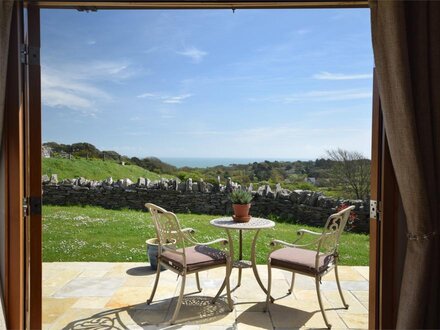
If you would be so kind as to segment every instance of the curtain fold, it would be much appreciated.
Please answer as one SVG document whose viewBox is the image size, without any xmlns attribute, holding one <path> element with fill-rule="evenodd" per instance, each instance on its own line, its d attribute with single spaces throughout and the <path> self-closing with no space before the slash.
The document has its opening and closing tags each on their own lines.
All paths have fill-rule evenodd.
<svg viewBox="0 0 440 330">
<path fill-rule="evenodd" d="M 382 1 L 372 0 L 370 4 L 374 55 L 384 120 L 392 161 L 403 203 L 407 222 L 408 241 L 397 316 L 397 328 L 402 329 L 427 328 L 440 328 L 439 281 L 440 275 L 439 226 L 440 204 L 439 192 L 440 182 L 440 1 L 404 1 L 392 0 Z"/>
<path fill-rule="evenodd" d="M 7 64 L 8 60 L 9 42 L 10 30 L 12 11 L 14 0 L 2 0 L 0 3 L 0 151 L 1 153 L 3 127 L 5 95 L 6 85 Z M 2 290 L 4 277 L 0 275 L 0 329 L 6 329 L 4 309 L 4 298 Z M 0 213 L 0 244 L 4 244 L 5 227 L 4 208 Z M 0 262 L 1 274 L 4 275 L 4 253 L 2 253 L 0 257 Z M 4 199 L 4 193 L 5 191 L 4 182 L 0 182 L 0 198 Z M 0 171 L 4 171 L 3 166 L 0 166 Z M 0 252 L 4 252 L 3 246 L 0 251 Z M 5 205 L 2 202 L 0 205 Z"/>
</svg>

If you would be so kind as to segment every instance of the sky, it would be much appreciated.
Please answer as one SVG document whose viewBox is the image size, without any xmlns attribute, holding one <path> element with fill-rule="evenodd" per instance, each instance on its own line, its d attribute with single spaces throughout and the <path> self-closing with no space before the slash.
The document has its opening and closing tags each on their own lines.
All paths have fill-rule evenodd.
<svg viewBox="0 0 440 330">
<path fill-rule="evenodd" d="M 80 12 L 73 10 L 43 10 L 41 22 L 42 34 L 42 73 L 43 141 L 63 143 L 89 142 L 102 150 L 114 150 L 127 156 L 186 157 L 216 157 L 302 159 L 313 159 L 325 156 L 326 150 L 340 148 L 361 152 L 370 158 L 373 58 L 371 42 L 369 14 L 368 9 L 293 9 L 288 10 L 157 10 Z"/>
</svg>

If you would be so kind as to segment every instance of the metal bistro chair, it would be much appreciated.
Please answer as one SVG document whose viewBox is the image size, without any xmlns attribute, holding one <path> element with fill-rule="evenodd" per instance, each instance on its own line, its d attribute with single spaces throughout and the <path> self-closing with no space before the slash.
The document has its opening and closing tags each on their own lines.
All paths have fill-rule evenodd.
<svg viewBox="0 0 440 330">
<path fill-rule="evenodd" d="M 144 204 L 151 213 L 159 242 L 158 251 L 158 263 L 155 282 L 150 298 L 147 300 L 147 304 L 151 303 L 155 294 L 158 284 L 162 266 L 182 276 L 182 280 L 180 292 L 176 307 L 173 315 L 169 323 L 174 324 L 182 304 L 186 279 L 187 275 L 195 273 L 198 292 L 202 291 L 200 284 L 198 273 L 210 269 L 225 266 L 226 270 L 225 278 L 218 292 L 211 302 L 215 303 L 226 285 L 228 306 L 233 311 L 233 304 L 230 291 L 229 277 L 232 269 L 231 246 L 231 242 L 225 239 L 218 239 L 210 242 L 202 243 L 195 241 L 192 237 L 193 229 L 189 228 L 181 229 L 179 222 L 175 214 L 151 203 Z M 229 251 L 225 252 L 208 246 L 217 243 L 221 243 L 228 246 Z M 192 246 L 185 246 L 187 242 Z"/>
<path fill-rule="evenodd" d="M 339 255 L 338 247 L 340 237 L 349 218 L 351 212 L 356 206 L 350 206 L 337 213 L 330 215 L 325 225 L 323 232 L 319 233 L 303 229 L 298 231 L 299 238 L 293 243 L 289 243 L 278 240 L 272 240 L 271 245 L 275 247 L 282 247 L 271 252 L 268 257 L 268 286 L 266 304 L 266 311 L 268 311 L 270 302 L 274 302 L 271 298 L 271 268 L 277 268 L 292 272 L 292 279 L 290 288 L 287 293 L 292 294 L 296 272 L 307 276 L 315 277 L 316 290 L 320 307 L 326 326 L 331 329 L 331 324 L 328 322 L 323 305 L 320 290 L 320 286 L 321 278 L 333 269 L 335 270 L 336 281 L 340 296 L 345 309 L 349 307 L 344 298 L 339 280 L 337 266 Z M 305 233 L 317 237 L 310 243 L 299 245 L 298 242 L 305 237 Z M 316 246 L 314 250 L 303 248 Z"/>
</svg>

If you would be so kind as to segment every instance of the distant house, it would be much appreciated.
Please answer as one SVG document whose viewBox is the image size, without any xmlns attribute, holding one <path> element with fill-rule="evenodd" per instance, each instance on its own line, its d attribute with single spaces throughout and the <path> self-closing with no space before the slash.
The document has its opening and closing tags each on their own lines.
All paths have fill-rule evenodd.
<svg viewBox="0 0 440 330">
<path fill-rule="evenodd" d="M 317 183 L 317 181 L 315 177 L 306 177 L 304 180 L 305 182 L 310 183 L 314 185 L 318 184 Z"/>
<path fill-rule="evenodd" d="M 44 146 L 43 144 L 42 149 L 42 157 L 45 158 L 51 158 L 52 150 L 52 148 L 50 147 Z"/>
</svg>

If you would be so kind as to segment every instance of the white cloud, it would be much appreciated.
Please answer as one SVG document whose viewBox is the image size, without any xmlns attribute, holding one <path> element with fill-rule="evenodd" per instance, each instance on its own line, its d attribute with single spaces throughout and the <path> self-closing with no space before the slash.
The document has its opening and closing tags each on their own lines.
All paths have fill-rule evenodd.
<svg viewBox="0 0 440 330">
<path fill-rule="evenodd" d="M 104 80 L 119 81 L 128 79 L 135 75 L 135 71 L 127 61 L 93 61 L 86 63 L 72 63 L 63 65 L 63 71 L 68 71 L 72 78 L 80 80 Z"/>
<path fill-rule="evenodd" d="M 67 91 L 58 89 L 43 89 L 43 94 L 44 104 L 49 106 L 58 108 L 61 107 L 65 107 L 76 110 L 84 110 L 84 113 L 88 109 L 93 108 L 93 103 L 88 99 Z"/>
<path fill-rule="evenodd" d="M 155 93 L 147 92 L 136 96 L 139 98 L 145 98 L 153 100 L 158 100 L 166 104 L 179 104 L 183 103 L 184 100 L 189 98 L 193 95 L 188 93 L 187 94 L 175 95 L 176 96 L 164 95 L 159 93 Z"/>
<path fill-rule="evenodd" d="M 365 79 L 369 79 L 373 78 L 371 73 L 365 74 L 345 74 L 337 73 L 321 72 L 312 76 L 314 79 L 323 80 L 354 80 Z"/>
<path fill-rule="evenodd" d="M 156 94 L 147 92 L 148 93 L 144 93 L 136 96 L 139 98 L 157 98 L 158 96 Z"/>
<path fill-rule="evenodd" d="M 175 96 L 164 97 L 162 102 L 168 104 L 179 104 L 183 102 L 186 99 L 192 96 L 192 94 L 185 94 L 181 95 Z"/>
<path fill-rule="evenodd" d="M 127 65 L 117 62 L 93 62 L 86 65 L 77 63 L 57 64 L 43 65 L 42 72 L 42 103 L 47 106 L 55 108 L 73 110 L 88 116 L 96 116 L 102 106 L 107 103 L 112 101 L 110 94 L 98 86 L 100 82 L 116 79 L 125 79 L 127 76 Z"/>
<path fill-rule="evenodd" d="M 208 53 L 194 47 L 189 47 L 181 51 L 180 51 L 176 53 L 190 58 L 194 63 L 198 63 L 202 61 L 202 60 Z"/>
</svg>

